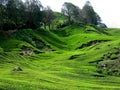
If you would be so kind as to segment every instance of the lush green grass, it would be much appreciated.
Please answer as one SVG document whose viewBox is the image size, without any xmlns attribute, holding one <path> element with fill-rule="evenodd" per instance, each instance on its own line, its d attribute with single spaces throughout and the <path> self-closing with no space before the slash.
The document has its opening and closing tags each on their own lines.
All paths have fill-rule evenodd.
<svg viewBox="0 0 120 90">
<path fill-rule="evenodd" d="M 98 32 L 94 32 L 96 31 L 96 29 L 89 26 L 87 28 L 91 29 L 91 28 L 95 31 L 87 33 L 83 31 L 84 29 L 77 26 L 72 26 L 64 28 L 63 32 L 61 30 L 60 33 L 66 32 L 67 35 L 63 36 L 59 35 L 58 31 L 57 34 L 51 32 L 45 31 L 36 31 L 28 30 L 28 34 L 25 30 L 26 33 L 23 38 L 20 30 L 16 35 L 18 36 L 13 37 L 6 40 L 0 41 L 0 47 L 1 45 L 0 52 L 0 90 L 54 90 L 119 90 L 120 78 L 119 76 L 113 76 L 101 74 L 97 72 L 98 70 L 96 63 L 91 63 L 100 59 L 102 56 L 110 51 L 112 52 L 115 48 L 120 48 L 120 42 L 118 33 L 120 33 L 120 29 L 109 29 L 106 31 L 112 35 L 106 35 Z M 25 45 L 34 49 L 37 49 L 33 43 L 34 38 L 35 38 L 44 42 L 45 44 L 50 46 L 55 51 L 42 53 L 40 54 L 34 54 L 31 56 L 25 56 L 19 55 L 22 45 Z M 95 44 L 91 46 L 83 48 L 84 49 L 76 49 L 82 45 L 95 40 L 108 40 L 110 41 Z M 17 72 L 12 71 L 12 69 L 17 66 L 21 67 L 24 71 L 15 71 Z M 70 57 L 76 55 L 73 59 L 69 59 Z M 29 39 L 29 42 L 25 42 L 28 41 Z"/>
<path fill-rule="evenodd" d="M 113 36 L 118 36 L 116 37 L 120 36 L 120 29 L 118 28 L 109 28 L 111 29 L 106 29 L 106 30 L 109 34 Z"/>
</svg>

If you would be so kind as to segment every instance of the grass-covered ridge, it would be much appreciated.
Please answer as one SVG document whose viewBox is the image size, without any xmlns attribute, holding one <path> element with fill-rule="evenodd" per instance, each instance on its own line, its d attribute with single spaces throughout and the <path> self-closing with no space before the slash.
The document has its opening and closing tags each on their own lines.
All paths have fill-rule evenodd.
<svg viewBox="0 0 120 90">
<path fill-rule="evenodd" d="M 3 90 L 38 90 L 42 89 L 49 90 L 118 90 L 120 89 L 119 85 L 120 81 L 120 78 L 118 74 L 120 69 L 118 63 L 120 59 L 119 56 L 120 45 L 120 41 L 119 39 L 120 37 L 118 33 L 120 33 L 120 29 L 106 29 L 103 31 L 107 33 L 100 32 L 104 29 L 97 30 L 94 26 L 88 25 L 82 27 L 78 25 L 73 25 L 71 26 L 65 27 L 60 29 L 56 31 L 48 31 L 37 29 L 39 30 L 34 30 L 28 29 L 16 31 L 14 32 L 14 36 L 8 38 L 6 37 L 5 36 L 4 40 L 0 40 L 0 70 L 1 74 L 0 75 L 0 89 Z M 28 56 L 21 54 L 22 53 L 22 49 L 23 47 L 27 47 L 32 48 L 33 52 L 34 52 L 32 55 Z M 17 66 L 21 67 L 24 71 L 12 71 L 12 69 Z M 108 68 L 107 65 L 105 71 L 101 65 L 102 64 L 106 64 L 107 62 Z M 115 73 L 112 71 L 116 70 L 117 76 L 113 74 L 109 74 L 109 72 L 111 73 Z M 110 67 L 111 63 L 112 62 L 114 63 L 113 67 Z M 87 45 L 83 48 L 78 48 L 82 46 L 83 45 Z M 110 54 L 110 58 L 106 58 L 106 56 L 109 56 Z M 88 43 L 92 42 L 92 44 Z M 117 65 L 117 67 L 114 66 Z"/>
</svg>

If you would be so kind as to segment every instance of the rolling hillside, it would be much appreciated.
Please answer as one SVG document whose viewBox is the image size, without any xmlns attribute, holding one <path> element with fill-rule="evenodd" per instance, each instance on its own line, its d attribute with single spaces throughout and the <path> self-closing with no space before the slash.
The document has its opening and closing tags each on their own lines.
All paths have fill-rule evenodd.
<svg viewBox="0 0 120 90">
<path fill-rule="evenodd" d="M 14 31 L 13 32 L 14 35 L 9 37 L 4 35 L 0 37 L 1 38 L 0 43 L 0 90 L 119 90 L 120 88 L 119 86 L 120 82 L 120 65 L 119 67 L 120 61 L 120 29 L 99 29 L 90 25 L 86 25 L 82 27 L 78 25 L 71 25 L 58 30 L 51 31 L 39 30 L 33 30 L 29 29 Z M 13 71 L 14 67 L 19 67 L 23 70 L 21 71 Z M 25 51 L 29 51 L 31 53 L 26 54 Z"/>
</svg>

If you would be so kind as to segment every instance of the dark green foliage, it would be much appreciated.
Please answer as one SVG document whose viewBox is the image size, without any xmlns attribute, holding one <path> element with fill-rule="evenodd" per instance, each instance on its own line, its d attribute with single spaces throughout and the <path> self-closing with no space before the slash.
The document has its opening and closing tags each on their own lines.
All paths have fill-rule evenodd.
<svg viewBox="0 0 120 90">
<path fill-rule="evenodd" d="M 4 22 L 7 23 L 6 21 L 7 21 L 14 22 L 16 26 L 12 29 L 18 29 L 22 27 L 23 25 L 24 27 L 25 21 L 25 14 L 26 16 L 25 11 L 25 7 L 23 2 L 21 1 L 23 0 L 8 0 L 7 4 L 6 5 L 6 18 L 5 19 L 7 20 Z M 5 29 L 10 30 L 9 25 L 8 26 L 9 27 Z M 4 27 L 7 27 L 7 25 L 5 24 Z"/>
<path fill-rule="evenodd" d="M 87 0 L 83 8 L 81 9 L 77 6 L 74 5 L 74 4 L 67 2 L 64 3 L 62 7 L 61 12 L 62 13 L 64 17 L 68 19 L 69 24 L 71 24 L 72 21 L 76 22 L 80 22 L 78 23 L 82 22 L 87 24 L 91 24 L 96 25 L 100 27 L 104 28 L 108 27 L 103 23 L 101 22 L 101 18 L 94 10 L 90 2 L 88 1 Z"/>
<path fill-rule="evenodd" d="M 51 7 L 46 7 L 42 12 L 42 21 L 44 25 L 44 27 L 46 30 L 48 25 L 49 30 L 50 30 L 52 26 L 51 25 L 55 20 L 56 16 L 55 18 L 54 12 L 49 8 Z"/>
<path fill-rule="evenodd" d="M 15 35 L 16 39 L 20 39 L 30 43 L 32 42 L 32 39 L 33 37 L 31 33 L 32 33 L 32 29 L 22 29 L 24 30 L 20 30 L 16 31 Z"/>
<path fill-rule="evenodd" d="M 41 12 L 42 6 L 39 0 L 25 0 L 25 4 L 22 0 L 6 0 L 4 3 L 4 0 L 0 3 L 0 29 L 3 30 L 19 29 L 28 28 L 35 29 L 39 27 L 40 27 L 40 25 L 42 18 Z"/>
<path fill-rule="evenodd" d="M 38 0 L 25 0 L 26 14 L 27 19 L 26 20 L 26 28 L 36 29 L 36 28 L 40 27 L 40 24 L 42 19 L 41 15 L 42 17 L 41 11 L 43 7 L 42 6 L 40 1 Z"/>
<path fill-rule="evenodd" d="M 70 24 L 72 16 L 73 12 L 72 10 L 74 7 L 75 6 L 71 3 L 69 3 L 65 2 L 63 5 L 62 10 L 61 11 L 63 15 L 68 17 L 68 21 Z"/>
<path fill-rule="evenodd" d="M 90 2 L 88 1 L 87 0 L 82 10 L 83 11 L 84 21 L 85 22 L 90 24 L 99 25 L 97 24 L 101 23 L 101 19 L 99 15 L 95 12 Z"/>
<path fill-rule="evenodd" d="M 5 12 L 6 8 L 5 7 L 3 4 L 5 3 L 4 0 L 0 0 L 0 30 L 3 30 L 3 24 L 4 26 L 3 22 L 4 24 Z"/>
<path fill-rule="evenodd" d="M 68 21 L 70 25 L 72 21 L 73 20 L 81 22 L 83 21 L 82 12 L 82 11 L 79 7 L 74 5 L 74 4 L 67 2 L 66 1 L 63 5 L 63 6 L 61 10 L 62 13 L 64 17 L 68 18 Z"/>
<path fill-rule="evenodd" d="M 6 20 L 3 24 L 3 28 L 5 31 L 8 30 L 14 30 L 16 27 L 16 23 L 14 21 L 10 20 Z"/>
<path fill-rule="evenodd" d="M 90 13 L 89 13 L 90 15 L 86 15 L 86 13 L 84 13 L 86 10 L 86 8 L 81 9 L 77 6 L 71 3 L 66 2 L 63 4 L 62 11 L 62 15 L 59 15 L 58 14 L 58 13 L 55 15 L 55 13 L 48 7 L 44 8 L 39 0 L 25 0 L 24 2 L 21 0 L 1 0 L 0 5 L 0 30 L 6 31 L 8 30 L 23 29 L 27 28 L 26 29 L 30 28 L 31 29 L 36 29 L 41 27 L 45 27 L 43 28 L 51 30 L 59 28 L 63 28 L 70 25 L 78 23 L 90 23 L 84 20 L 88 18 L 92 20 L 92 24 L 90 21 L 91 24 L 100 25 L 98 26 L 102 27 L 106 26 L 102 24 L 100 19 L 99 15 L 95 13 L 91 5 L 85 4 L 85 6 L 83 6 L 88 8 Z M 63 15 L 64 17 L 68 18 L 68 20 L 67 20 L 61 16 Z M 91 14 L 93 16 L 90 16 Z M 56 17 L 56 16 L 57 15 L 57 18 Z M 88 17 L 89 16 L 91 17 Z M 94 21 L 96 22 L 93 22 Z"/>
</svg>

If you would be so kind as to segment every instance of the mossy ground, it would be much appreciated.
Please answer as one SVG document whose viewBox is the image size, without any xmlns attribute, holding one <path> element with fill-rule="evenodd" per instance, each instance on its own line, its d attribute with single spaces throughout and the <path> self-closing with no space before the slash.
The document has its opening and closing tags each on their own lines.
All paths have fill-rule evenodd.
<svg viewBox="0 0 120 90">
<path fill-rule="evenodd" d="M 24 35 L 26 37 L 22 37 L 22 32 L 18 32 L 16 33 L 17 36 L 11 37 L 6 40 L 1 40 L 0 43 L 0 90 L 119 90 L 120 88 L 119 83 L 120 85 L 120 77 L 118 76 L 113 76 L 105 74 L 98 73 L 97 63 L 92 63 L 97 61 L 102 57 L 109 52 L 114 52 L 114 48 L 120 48 L 120 29 L 107 29 L 106 32 L 110 34 L 107 35 L 102 33 L 94 32 L 97 29 L 90 28 L 91 26 L 86 27 L 93 30 L 89 33 L 85 31 L 83 27 L 81 28 L 77 26 L 71 26 L 64 28 L 64 29 L 63 31 L 53 31 L 55 32 L 42 31 L 36 30 L 38 31 L 26 30 L 29 32 Z M 34 38 L 37 38 L 37 40 L 41 40 L 47 45 L 51 47 L 54 51 L 48 51 L 38 54 L 34 54 L 31 56 L 24 56 L 20 55 L 21 49 L 21 47 L 25 45 L 26 46 L 31 47 L 35 50 L 39 50 L 35 47 Z M 95 44 L 81 49 L 78 49 L 80 46 L 94 40 L 108 40 L 110 41 Z M 12 69 L 17 66 L 21 67 L 24 71 L 13 72 Z M 67 35 L 62 35 L 63 32 L 66 32 Z M 71 56 L 77 56 L 71 59 L 70 58 Z M 17 33 L 21 34 L 21 36 L 17 35 Z"/>
</svg>

